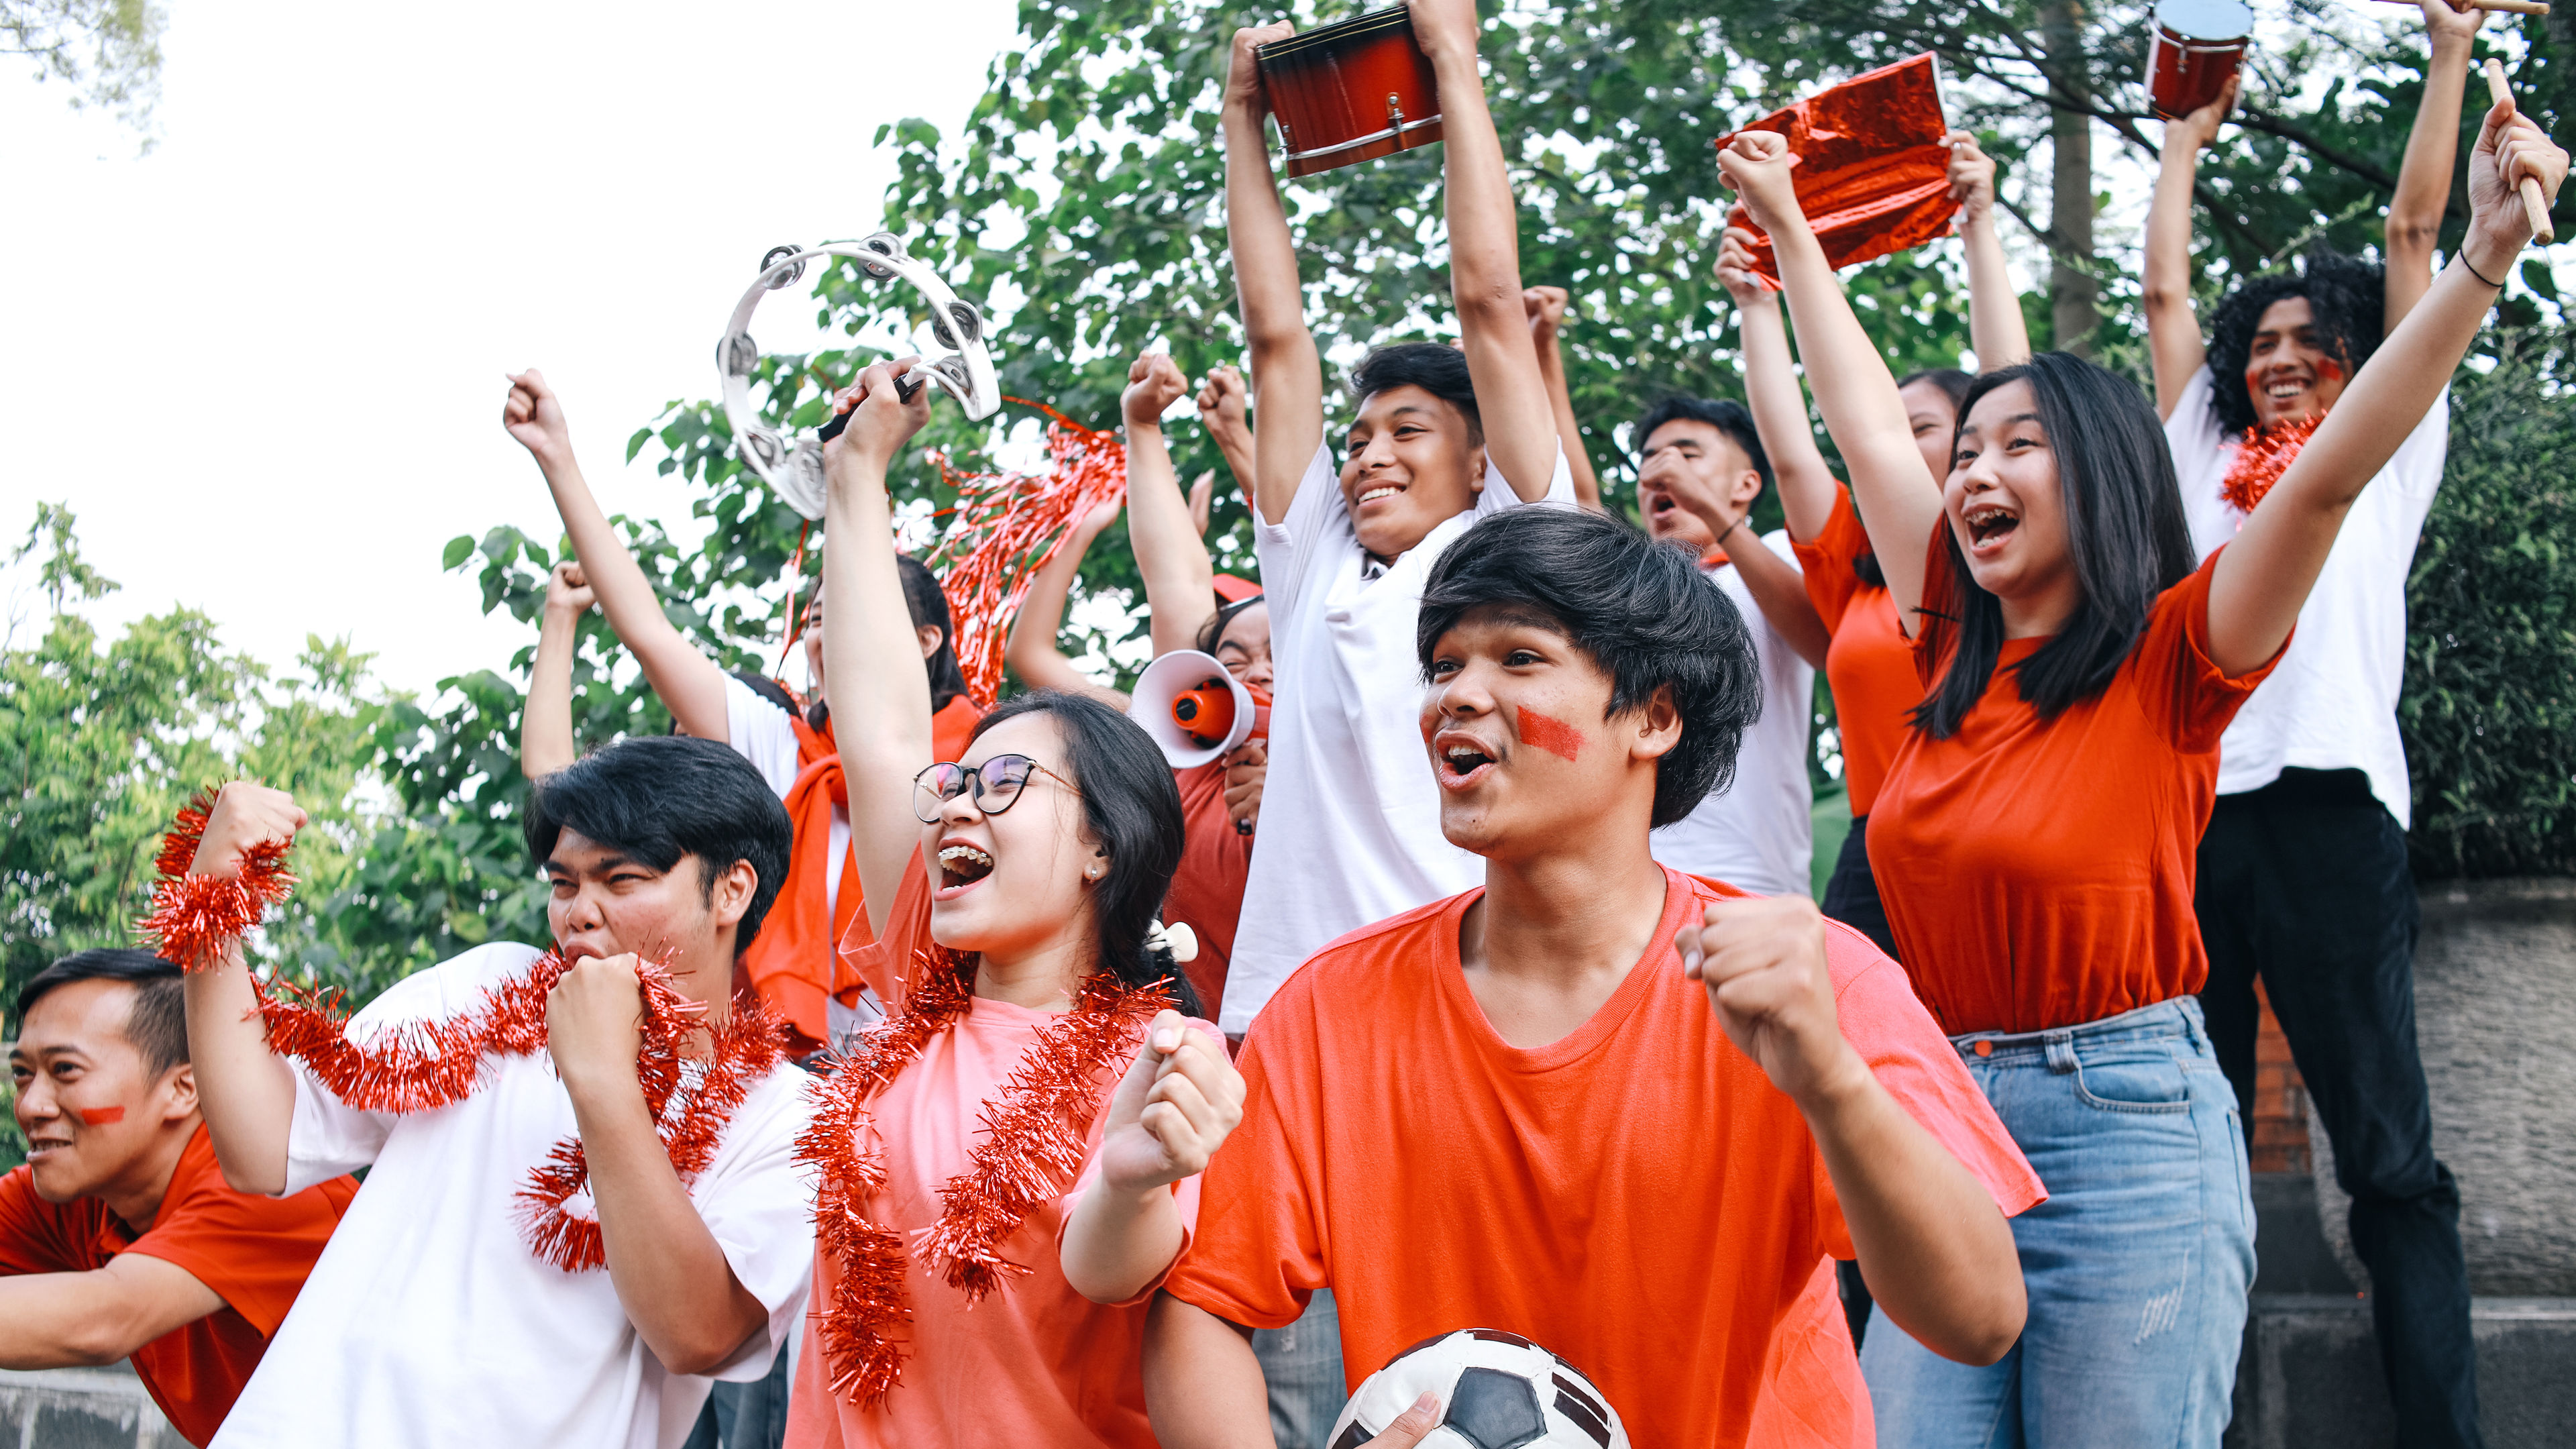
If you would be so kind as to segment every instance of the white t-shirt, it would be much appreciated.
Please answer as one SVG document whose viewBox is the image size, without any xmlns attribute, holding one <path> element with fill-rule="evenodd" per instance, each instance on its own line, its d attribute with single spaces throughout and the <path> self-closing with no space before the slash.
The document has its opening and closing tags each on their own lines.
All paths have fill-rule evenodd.
<svg viewBox="0 0 2576 1449">
<path fill-rule="evenodd" d="M 2352 506 L 2298 620 L 2286 657 L 2243 705 L 2222 737 L 2218 793 L 2235 795 L 2271 784 L 2285 768 L 2363 770 L 2373 793 L 2403 828 L 2410 824 L 2410 779 L 2394 712 L 2402 684 L 2406 630 L 2405 589 L 2419 535 L 2441 480 L 2447 441 L 2448 393 L 2438 399 Z M 2234 537 L 2247 515 L 2227 502 L 2219 491 L 2238 445 L 2223 435 L 2211 411 L 2212 377 L 2206 366 L 2192 377 L 2165 428 L 2196 550 L 2203 559 Z"/>
<path fill-rule="evenodd" d="M 1686 817 L 1651 834 L 1654 858 L 1673 869 L 1718 880 L 1756 894 L 1805 896 L 1811 894 L 1812 798 L 1807 762 L 1815 671 L 1770 624 L 1734 565 L 1724 564 L 1702 571 L 1744 618 L 1753 637 L 1762 692 L 1760 716 L 1743 734 L 1733 782 L 1725 792 L 1710 795 Z M 1785 531 L 1775 530 L 1761 541 L 1794 568 L 1798 566 Z"/>
<path fill-rule="evenodd" d="M 225 1448 L 538 1444 L 584 1449 L 673 1449 L 687 1438 L 715 1379 L 757 1381 L 796 1332 L 813 1258 L 812 1189 L 792 1154 L 809 1114 L 802 1071 L 781 1063 L 734 1110 L 712 1162 L 689 1190 L 739 1283 L 767 1309 L 770 1318 L 713 1377 L 668 1374 L 627 1318 L 606 1268 L 569 1274 L 533 1255 L 522 1238 L 515 1196 L 558 1141 L 577 1134 L 574 1107 L 544 1053 L 487 1058 L 477 1092 L 451 1107 L 398 1116 L 351 1109 L 294 1063 L 296 1097 L 288 1145 L 288 1194 L 363 1166 L 370 1172 L 214 1442 Z M 541 955 L 524 944 L 491 944 L 399 981 L 352 1021 L 359 1038 L 390 1023 L 462 1014 Z"/>
<path fill-rule="evenodd" d="M 1282 524 L 1256 519 L 1256 550 L 1269 609 L 1277 676 L 1261 814 L 1225 989 L 1221 1026 L 1241 1034 L 1279 985 L 1318 949 L 1353 929 L 1471 888 L 1483 880 L 1482 859 L 1449 843 L 1441 832 L 1438 791 L 1418 724 L 1422 687 L 1415 635 L 1421 589 L 1438 556 L 1476 521 L 1523 502 L 1491 464 L 1472 508 L 1438 524 L 1419 543 L 1371 579 L 1328 444 L 1319 448 Z M 1560 451 L 1545 501 L 1571 506 L 1575 497 L 1568 465 Z"/>
<path fill-rule="evenodd" d="M 725 676 L 728 745 L 754 765 L 774 792 L 784 799 L 800 773 L 798 741 L 792 719 L 785 709 L 751 689 L 738 676 Z M 844 1005 L 836 996 L 826 996 L 826 1030 L 835 1045 L 885 1016 L 872 991 L 862 986 L 859 1006 Z M 834 804 L 828 841 L 820 846 L 800 840 L 796 848 L 824 850 L 826 861 L 844 861 L 850 856 L 852 832 L 846 806 Z M 825 872 L 827 914 L 835 910 L 844 871 L 835 867 Z"/>
</svg>

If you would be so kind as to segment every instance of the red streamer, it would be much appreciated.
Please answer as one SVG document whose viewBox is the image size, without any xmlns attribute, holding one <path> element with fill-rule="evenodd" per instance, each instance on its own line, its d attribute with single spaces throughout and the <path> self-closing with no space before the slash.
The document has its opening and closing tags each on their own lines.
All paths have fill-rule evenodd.
<svg viewBox="0 0 2576 1449">
<path fill-rule="evenodd" d="M 2322 421 L 2321 416 L 2311 416 L 2290 423 L 2247 429 L 2220 487 L 2226 501 L 2249 515 L 2285 472 Z"/>
<path fill-rule="evenodd" d="M 1783 134 L 1798 164 L 1792 174 L 1798 201 L 1830 264 L 1838 269 L 1914 247 L 1949 233 L 1958 204 L 1949 197 L 1947 131 L 1934 58 L 1928 53 L 1859 75 L 1740 128 Z M 1754 231 L 1756 270 L 1776 286 L 1780 278 L 1769 240 L 1737 205 L 1729 221 Z M 1731 132 L 1714 143 L 1722 149 L 1734 138 Z"/>
<path fill-rule="evenodd" d="M 798 1147 L 798 1158 L 817 1167 L 817 1247 L 838 1265 L 841 1277 L 817 1327 L 831 1393 L 857 1405 L 876 1403 L 900 1381 L 904 1353 L 889 1332 L 912 1319 L 904 1288 L 907 1264 L 901 1233 L 865 1217 L 866 1201 L 885 1187 L 887 1170 L 867 1105 L 971 1006 L 972 959 L 941 950 L 920 957 L 921 972 L 898 1014 L 867 1031 L 817 1091 L 815 1112 Z M 983 1139 L 971 1153 L 969 1169 L 942 1187 L 942 1214 L 925 1247 L 947 1283 L 975 1301 L 1030 1269 L 998 1251 L 1037 1206 L 1057 1195 L 1082 1164 L 1085 1138 L 1110 1085 L 1102 1076 L 1132 1050 L 1145 1027 L 1171 1001 L 1162 984 L 1128 988 L 1104 971 L 1085 981 L 1072 1011 L 1044 1026 L 1001 1092 L 981 1113 Z"/>
<path fill-rule="evenodd" d="M 216 790 L 198 792 L 178 814 L 155 861 L 160 880 L 153 889 L 150 912 L 137 924 L 138 935 L 153 943 L 157 954 L 189 971 L 202 971 L 218 965 L 225 950 L 259 922 L 267 907 L 288 898 L 297 879 L 285 866 L 289 842 L 261 842 L 244 851 L 234 879 L 190 874 L 214 803 Z"/>
<path fill-rule="evenodd" d="M 1047 405 L 1011 397 L 1010 401 L 1041 409 L 1052 419 L 1046 441 L 1049 465 L 1045 476 L 1017 473 L 968 474 L 952 469 L 946 454 L 932 452 L 945 482 L 959 493 L 950 527 L 925 561 L 941 578 L 952 615 L 952 635 L 970 695 L 980 707 L 992 706 L 1002 681 L 1009 627 L 1037 572 L 1057 554 L 1072 523 L 1098 505 L 1125 497 L 1127 454 L 1117 434 L 1083 427 Z"/>
</svg>

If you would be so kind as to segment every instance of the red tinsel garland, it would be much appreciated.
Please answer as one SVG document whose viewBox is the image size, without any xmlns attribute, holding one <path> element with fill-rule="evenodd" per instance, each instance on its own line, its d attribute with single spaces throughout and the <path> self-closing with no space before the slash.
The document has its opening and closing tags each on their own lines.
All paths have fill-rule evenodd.
<svg viewBox="0 0 2576 1449">
<path fill-rule="evenodd" d="M 830 1392 L 858 1405 L 876 1402 L 900 1381 L 903 1356 L 888 1331 L 911 1321 L 903 1287 L 908 1265 L 900 1233 L 866 1218 L 864 1204 L 885 1185 L 886 1169 L 867 1104 L 971 1007 L 972 961 L 943 951 L 922 959 L 923 971 L 899 1013 L 868 1031 L 816 1092 L 816 1110 L 798 1146 L 798 1159 L 817 1167 L 817 1246 L 836 1262 L 842 1274 L 817 1328 Z M 1080 1167 L 1089 1126 L 1103 1099 L 1103 1077 L 1171 998 L 1160 984 L 1129 988 L 1104 971 L 1086 980 L 1071 1011 L 1040 1028 L 1020 1065 L 982 1113 L 983 1135 L 967 1170 L 942 1187 L 942 1216 L 924 1246 L 948 1284 L 976 1300 L 1030 1269 L 1001 1255 L 999 1248 Z"/>
<path fill-rule="evenodd" d="M 263 842 L 244 851 L 235 879 L 226 879 L 190 873 L 214 802 L 214 790 L 199 792 L 177 815 L 155 863 L 161 879 L 153 889 L 150 912 L 138 923 L 138 934 L 154 943 L 157 954 L 191 972 L 216 966 L 224 949 L 257 924 L 267 907 L 287 898 L 297 879 L 285 868 L 288 842 Z"/>
<path fill-rule="evenodd" d="M 2312 416 L 2293 422 L 2247 430 L 2222 482 L 2221 491 L 2224 500 L 2248 515 L 2283 475 L 2322 421 L 2321 416 Z"/>
</svg>

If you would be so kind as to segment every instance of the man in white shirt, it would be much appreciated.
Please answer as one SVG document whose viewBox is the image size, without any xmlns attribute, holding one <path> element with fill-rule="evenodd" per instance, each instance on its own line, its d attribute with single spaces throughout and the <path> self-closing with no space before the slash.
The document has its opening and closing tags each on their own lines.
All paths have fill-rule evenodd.
<svg viewBox="0 0 2576 1449">
<path fill-rule="evenodd" d="M 2371 1276 L 2374 1325 L 2401 1443 L 2434 1446 L 2481 1445 L 2457 1184 L 2433 1154 L 2428 1095 L 2415 1035 L 2411 984 L 2418 907 L 2406 843 L 2411 787 L 2394 713 L 2403 677 L 2406 584 L 2417 539 L 2440 482 L 2449 420 L 2447 397 L 2434 404 L 2345 518 L 2281 662 L 2223 734 L 2216 805 L 2198 854 L 2196 909 L 2210 967 L 2201 999 L 2215 1051 L 2250 1121 L 2260 980 L 2334 1150 L 2338 1180 L 2351 1196 L 2352 1241 Z M 2313 422 L 2332 408 L 2368 356 L 2427 291 L 2450 184 L 2472 43 L 2483 13 L 2423 0 L 2433 59 L 2388 216 L 2380 265 L 2318 248 L 2300 270 L 2245 277 L 2218 306 L 2206 344 L 2191 303 L 2191 205 L 2198 150 L 2212 143 L 2234 97 L 2169 123 L 2148 230 L 2143 290 L 2158 403 L 2195 544 L 2204 557 L 2232 539 Z"/>
<path fill-rule="evenodd" d="M 227 1179 L 246 1190 L 283 1194 L 356 1168 L 368 1176 L 215 1442 L 219 1446 L 572 1444 L 673 1449 L 687 1437 L 715 1379 L 759 1380 L 792 1334 L 811 1269 L 811 1197 L 792 1155 L 807 1116 L 802 1073 L 770 1053 L 722 1120 L 705 1166 L 684 1180 L 659 1135 L 637 1067 L 642 1003 L 637 952 L 666 956 L 672 988 L 714 1028 L 729 1018 L 737 955 L 757 932 L 783 871 L 791 831 L 777 798 L 742 757 L 712 741 L 666 736 L 620 742 L 540 782 L 529 806 L 527 837 L 552 884 L 548 923 L 567 966 L 546 998 L 540 1050 L 482 1049 L 470 1094 L 448 1106 L 401 1113 L 362 1110 L 339 1099 L 304 1062 L 274 1055 L 239 951 L 186 981 L 189 1037 L 204 1114 Z M 347 1036 L 362 1047 L 434 1023 L 465 1024 L 540 961 L 537 947 L 492 943 L 400 981 L 350 1023 Z M 605 1266 L 569 1270 L 538 1254 L 528 1230 L 530 1176 L 567 1140 L 582 1148 L 587 1180 L 559 1211 L 597 1224 Z M 230 876 L 249 846 L 290 839 L 305 817 L 282 792 L 236 782 L 219 797 L 191 873 Z M 663 1119 L 684 1124 L 727 1063 L 700 1064 L 685 1054 Z"/>
<path fill-rule="evenodd" d="M 1759 716 L 1744 734 L 1733 769 L 1688 817 L 1651 833 L 1652 852 L 1663 865 L 1762 895 L 1811 895 L 1812 795 L 1807 766 L 1815 673 L 1831 640 L 1807 595 L 1785 530 L 1757 537 L 1745 520 L 1754 502 L 1775 481 L 1751 414 L 1741 403 L 1675 396 L 1651 407 L 1631 434 L 1640 441 L 1639 504 L 1651 537 L 1687 547 L 1700 561 L 1701 573 L 1726 597 L 1751 634 L 1761 681 Z"/>
</svg>

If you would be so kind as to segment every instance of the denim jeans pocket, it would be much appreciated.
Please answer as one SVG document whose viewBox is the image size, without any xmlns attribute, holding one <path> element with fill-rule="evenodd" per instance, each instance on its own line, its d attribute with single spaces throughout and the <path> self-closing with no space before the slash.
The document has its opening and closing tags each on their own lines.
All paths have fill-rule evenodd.
<svg viewBox="0 0 2576 1449">
<path fill-rule="evenodd" d="M 2191 1111 L 2190 1088 L 2182 1065 L 2169 1051 L 2131 1048 L 2092 1052 L 2077 1048 L 2074 1093 L 2087 1106 L 2113 1112 L 2157 1114 L 2187 1114 Z"/>
</svg>

